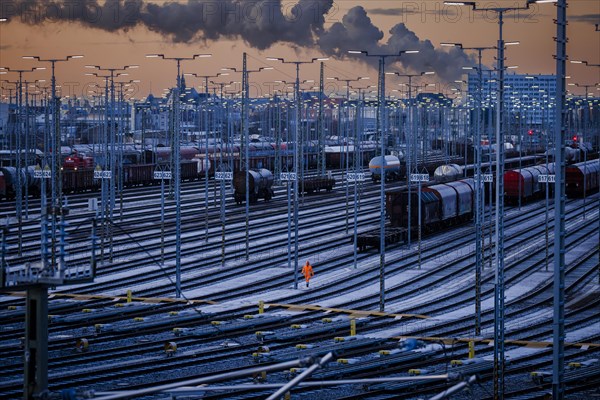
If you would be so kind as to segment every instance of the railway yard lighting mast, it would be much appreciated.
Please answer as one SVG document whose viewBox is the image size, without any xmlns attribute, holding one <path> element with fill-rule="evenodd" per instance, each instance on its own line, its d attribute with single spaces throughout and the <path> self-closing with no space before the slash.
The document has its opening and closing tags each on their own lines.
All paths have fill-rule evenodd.
<svg viewBox="0 0 600 400">
<path fill-rule="evenodd" d="M 276 185 L 280 184 L 280 180 L 282 168 L 281 146 L 282 136 L 282 123 L 283 119 L 281 109 L 282 109 L 281 105 L 285 100 L 282 94 L 279 94 L 280 90 L 273 88 L 271 99 L 271 103 L 274 110 L 271 129 L 271 134 L 275 141 L 275 149 L 274 156 L 275 154 L 274 171 L 274 181 Z"/>
<path fill-rule="evenodd" d="M 324 97 L 325 85 L 324 81 L 325 75 L 325 66 L 324 62 L 320 62 L 320 72 L 318 106 L 317 143 L 318 152 L 317 155 L 317 175 L 321 176 L 325 176 L 326 167 L 325 150 L 325 138 L 324 131 L 325 133 L 324 118 Z"/>
<path fill-rule="evenodd" d="M 554 279 L 553 348 L 553 372 L 552 391 L 554 400 L 564 399 L 564 297 L 565 275 L 565 261 L 564 257 L 565 247 L 565 201 L 564 197 L 565 191 L 564 138 L 564 114 L 566 66 L 566 45 L 567 39 L 566 32 L 567 20 L 566 16 L 567 0 L 557 0 L 557 14 L 556 23 L 557 27 L 556 46 L 556 87 L 557 93 L 556 98 L 555 139 L 555 189 L 554 260 Z"/>
<path fill-rule="evenodd" d="M 483 241 L 482 229 L 484 212 L 483 185 L 481 166 L 482 159 L 481 148 L 482 120 L 481 112 L 482 112 L 483 83 L 482 68 L 482 55 L 483 51 L 496 49 L 496 47 L 463 47 L 463 43 L 441 43 L 441 46 L 453 47 L 457 47 L 463 50 L 475 50 L 478 54 L 478 67 L 477 65 L 478 80 L 476 102 L 476 119 L 475 123 L 476 127 L 474 136 L 475 150 L 475 170 L 474 174 L 476 190 L 475 198 L 476 212 L 476 279 L 476 299 L 475 303 L 476 311 L 475 335 L 481 335 L 481 288 L 482 254 L 482 239 Z M 473 67 L 463 67 L 463 69 L 471 68 Z"/>
<path fill-rule="evenodd" d="M 379 54 L 370 54 L 365 50 L 349 50 L 349 54 L 362 54 L 368 57 L 375 57 L 379 58 L 378 91 L 379 96 L 378 103 L 378 115 L 381 145 L 381 178 L 380 209 L 381 216 L 380 219 L 380 299 L 379 308 L 382 313 L 385 309 L 385 164 L 385 130 L 386 126 L 385 109 L 385 62 L 386 58 L 396 57 L 400 57 L 404 54 L 414 54 L 420 52 L 417 50 L 401 50 L 397 53 Z"/>
<path fill-rule="evenodd" d="M 566 33 L 567 21 L 566 11 L 567 7 L 567 0 L 528 0 L 528 4 L 533 3 L 556 3 L 557 15 L 555 20 L 557 31 L 555 40 L 556 44 L 556 92 L 554 136 L 555 148 L 555 189 L 554 193 L 555 199 L 554 205 L 555 209 L 554 240 L 554 279 L 553 292 L 554 307 L 553 318 L 553 369 L 552 392 L 553 400 L 562 400 L 565 394 L 564 379 L 564 350 L 565 328 L 564 314 L 565 260 L 564 256 L 565 250 L 565 167 L 565 130 L 564 121 L 565 117 L 566 71 L 566 62 L 567 58 L 566 49 L 567 37 Z"/>
<path fill-rule="evenodd" d="M 497 95 L 497 91 L 496 78 L 492 79 L 493 69 L 485 69 L 481 72 L 486 72 L 488 76 L 483 81 L 487 87 L 486 89 L 487 93 L 485 99 L 485 108 L 487 108 L 487 119 L 488 123 L 481 129 L 485 132 L 488 139 L 488 147 L 487 152 L 488 166 L 486 172 L 487 175 L 492 175 L 492 140 L 493 132 L 492 117 L 495 112 L 493 105 L 494 96 Z M 488 246 L 489 250 L 488 255 L 489 269 L 493 269 L 493 258 L 492 254 L 493 242 L 493 236 L 492 238 L 493 228 L 492 223 L 493 219 L 492 215 L 493 199 L 493 179 L 489 179 L 491 182 L 487 182 L 489 187 L 489 195 L 487 204 L 488 206 L 487 214 L 489 215 Z M 484 254 L 486 249 L 485 242 L 485 227 L 484 229 L 482 241 Z M 482 264 L 483 269 L 485 266 L 485 258 Z M 484 212 L 485 210 L 485 200 L 484 202 Z M 494 93 L 491 92 L 495 89 Z M 482 160 L 484 155 L 482 154 Z M 485 222 L 485 217 L 483 219 Z"/>
<path fill-rule="evenodd" d="M 40 88 L 37 84 L 41 82 L 46 82 L 46 80 L 34 80 L 29 82 L 25 81 L 25 100 L 26 104 L 25 113 L 25 148 L 28 149 L 37 149 L 37 126 L 33 130 L 33 147 L 29 139 L 29 132 L 32 131 L 31 127 L 32 117 L 35 121 L 36 112 L 32 115 L 29 114 L 30 104 L 34 107 L 34 111 L 37 109 L 37 95 L 41 93 Z M 25 205 L 26 219 L 29 219 L 29 190 L 27 185 L 25 188 Z M 29 155 L 29 151 L 26 151 L 24 157 L 25 165 L 30 165 Z M 32 102 L 29 101 L 29 88 L 36 89 L 31 92 L 32 96 Z"/>
<path fill-rule="evenodd" d="M 436 74 L 432 71 L 428 71 L 413 75 L 407 74 L 401 74 L 396 72 L 386 73 L 391 75 L 404 76 L 409 78 L 408 90 L 409 92 L 409 110 L 413 113 L 409 120 L 410 131 L 413 142 L 412 148 L 414 152 L 414 159 L 415 161 L 414 176 L 411 170 L 410 164 L 406 167 L 409 190 L 409 205 L 410 203 L 410 182 L 413 181 L 413 177 L 418 178 L 418 188 L 417 190 L 418 196 L 418 268 L 421 269 L 422 253 L 421 246 L 422 233 L 421 218 L 422 214 L 421 187 L 423 179 L 429 179 L 428 175 L 428 171 L 420 171 L 418 165 L 417 147 L 421 147 L 421 159 L 423 163 L 425 159 L 423 152 L 425 146 L 424 139 L 418 140 L 419 130 L 416 126 L 416 119 L 414 116 L 417 107 L 413 104 L 411 92 L 412 82 L 412 77 Z M 408 205 L 409 215 L 408 219 L 410 225 L 410 219 L 411 207 Z M 408 244 L 410 247 L 410 235 L 408 238 Z M 428 84 L 424 84 L 424 88 L 428 86 Z M 410 148 L 408 145 L 406 149 Z"/>
<path fill-rule="evenodd" d="M 108 83 L 111 76 L 110 74 L 102 75 L 95 72 L 91 73 L 86 73 L 85 76 L 94 76 L 98 78 L 103 78 L 105 82 L 104 97 L 104 119 L 103 136 L 102 141 L 104 145 L 103 157 L 103 165 L 101 168 L 105 171 L 109 170 L 109 166 L 108 162 L 109 158 L 109 134 L 110 114 L 108 108 L 109 100 L 108 102 L 109 90 Z M 105 237 L 108 236 L 106 229 L 106 222 L 110 206 L 107 198 L 107 192 L 106 188 L 109 183 L 106 179 L 101 179 L 101 205 L 100 210 L 101 224 L 100 228 L 101 232 L 100 241 L 100 260 L 102 264 L 104 261 L 104 245 Z"/>
<path fill-rule="evenodd" d="M 48 287 L 63 284 L 69 280 L 69 272 L 65 257 L 64 241 L 65 223 L 58 220 L 64 218 L 65 210 L 63 206 L 62 195 L 60 115 L 59 99 L 56 94 L 56 87 L 55 67 L 57 62 L 63 62 L 84 57 L 80 55 L 69 55 L 64 58 L 56 59 L 43 59 L 38 56 L 26 56 L 22 58 L 51 63 L 52 81 L 52 132 L 47 132 L 52 153 L 52 162 L 51 177 L 52 181 L 51 234 L 51 250 L 48 249 L 47 237 L 48 213 L 44 193 L 41 201 L 42 249 L 42 273 L 36 276 L 31 276 L 32 280 L 26 282 L 27 286 L 26 313 L 24 349 L 27 356 L 24 361 L 24 398 L 29 399 L 42 397 L 47 394 L 48 386 L 47 366 L 48 362 Z M 60 244 L 57 252 L 56 242 L 60 229 Z M 44 165 L 46 165 L 48 147 L 44 155 Z M 48 255 L 51 259 L 48 266 Z M 96 252 L 93 247 L 92 253 Z"/>
<path fill-rule="evenodd" d="M 357 95 L 357 105 L 355 113 L 355 130 L 356 134 L 355 139 L 356 143 L 362 143 L 362 134 L 364 127 L 364 94 L 363 90 L 376 87 L 372 85 L 366 88 L 358 87 L 351 87 L 351 89 L 358 90 Z M 359 179 L 354 179 L 354 226 L 353 241 L 354 245 L 353 254 L 353 263 L 355 270 L 357 267 L 357 253 L 358 223 L 358 209 L 360 206 L 360 197 L 358 197 L 357 186 Z M 362 170 L 362 166 L 361 162 L 362 158 L 361 145 L 355 149 L 354 162 L 354 168 L 355 178 Z M 362 179 L 361 181 L 361 190 L 362 188 Z"/>
<path fill-rule="evenodd" d="M 209 131 L 208 120 L 209 111 L 208 113 L 209 92 L 208 81 L 211 78 L 217 78 L 217 77 L 229 75 L 228 73 L 218 73 L 215 75 L 201 75 L 194 73 L 184 73 L 184 76 L 192 76 L 198 78 L 203 78 L 205 83 L 205 102 L 204 109 L 205 115 L 204 122 L 205 144 L 205 159 L 204 163 L 205 181 L 205 242 L 208 243 L 208 186 L 209 188 L 208 179 L 209 160 L 208 151 L 209 144 L 208 135 Z"/>
<path fill-rule="evenodd" d="M 549 231 L 549 196 L 550 194 L 549 183 L 546 183 L 545 188 L 545 263 L 545 271 L 548 271 L 549 265 L 549 250 L 550 246 Z M 548 126 L 548 116 L 546 110 L 550 111 L 553 106 L 549 94 L 549 88 L 550 84 L 546 80 L 545 86 L 542 104 L 543 111 L 542 116 L 542 122 L 541 126 L 544 131 L 544 125 Z M 549 168 L 550 142 L 547 132 L 545 144 L 546 152 L 545 162 L 546 168 Z"/>
<path fill-rule="evenodd" d="M 110 172 L 106 175 L 109 179 L 110 191 L 110 203 L 104 206 L 110 209 L 109 224 L 110 251 L 109 259 L 111 263 L 113 259 L 113 250 L 112 246 L 113 238 L 113 221 L 116 198 L 116 186 L 114 182 L 116 167 L 116 156 L 115 152 L 116 142 L 116 136 L 115 127 L 116 123 L 115 116 L 115 85 L 114 78 L 120 76 L 129 75 L 123 71 L 130 69 L 135 69 L 140 67 L 137 65 L 126 65 L 122 67 L 114 68 L 107 68 L 96 65 L 87 65 L 84 67 L 109 73 L 111 85 L 110 90 L 111 94 L 110 105 L 110 112 L 107 112 L 108 129 L 110 148 L 109 164 Z"/>
<path fill-rule="evenodd" d="M 288 213 L 288 267 L 291 268 L 291 254 L 292 256 L 291 245 L 292 241 L 291 236 L 291 229 L 292 223 L 291 219 L 292 215 L 292 204 L 290 190 L 290 186 L 289 182 L 294 180 L 288 177 L 287 191 Z M 295 85 L 295 81 L 275 80 L 274 83 L 278 84 L 287 85 Z M 307 83 L 313 83 L 315 80 L 304 80 L 299 82 L 301 85 Z M 289 108 L 286 109 L 288 110 L 286 119 L 289 126 Z M 294 89 L 296 86 L 286 86 L 287 89 Z M 300 187 L 298 192 L 302 193 L 302 187 Z M 285 139 L 289 141 L 289 137 Z M 287 91 L 285 91 L 285 92 L 287 96 Z"/>
<path fill-rule="evenodd" d="M 23 166 L 23 155 L 27 162 L 27 155 L 29 151 L 27 147 L 27 141 L 23 142 L 23 136 L 30 134 L 23 129 L 25 122 L 23 116 L 23 74 L 47 69 L 44 67 L 36 67 L 28 69 L 17 69 L 5 67 L 0 67 L 1 70 L 18 73 L 19 75 L 18 83 L 16 92 L 17 112 L 16 152 L 16 162 L 15 166 L 18 172 Z M 21 181 L 22 177 L 20 173 L 16 173 L 16 213 L 18 224 L 18 234 L 19 238 L 18 247 L 18 251 L 19 257 L 22 253 L 22 217 L 23 195 L 22 190 L 24 186 L 26 191 L 28 185 L 24 185 Z M 28 206 L 25 211 L 28 213 Z M 24 196 L 27 197 L 27 191 Z"/>
<path fill-rule="evenodd" d="M 243 65 L 241 71 L 233 67 L 222 68 L 223 71 L 227 71 L 242 72 L 242 78 L 242 141 L 241 143 L 243 148 L 245 163 L 245 198 L 245 236 L 246 240 L 245 247 L 245 259 L 249 260 L 249 214 L 250 192 L 249 182 L 250 176 L 249 142 L 249 122 L 248 118 L 249 96 L 249 74 L 255 72 L 260 72 L 264 70 L 272 70 L 272 67 L 260 67 L 255 70 L 247 70 L 247 53 L 243 52 Z M 243 165 L 240 159 L 240 171 Z"/>
<path fill-rule="evenodd" d="M 23 56 L 22 59 L 36 60 L 39 62 L 46 62 L 51 64 L 51 87 L 52 131 L 49 135 L 50 139 L 49 141 L 51 150 L 51 188 L 52 192 L 51 223 L 51 248 L 50 252 L 51 260 L 51 268 L 57 268 L 56 249 L 58 217 L 63 215 L 62 183 L 61 154 L 60 112 L 59 101 L 56 94 L 56 80 L 55 73 L 56 63 L 83 58 L 83 55 L 68 55 L 64 58 L 52 59 L 42 59 L 41 57 L 33 55 L 34 56 Z M 48 254 L 46 247 L 47 227 L 48 222 L 47 207 L 42 207 L 41 211 L 42 233 L 42 256 L 45 269 L 46 267 L 46 254 Z M 45 151 L 43 160 L 44 168 L 48 164 L 47 151 Z M 46 204 L 46 194 L 42 193 L 42 205 Z"/>
<path fill-rule="evenodd" d="M 286 150 L 285 163 L 285 169 L 287 177 L 286 183 L 287 203 L 287 245 L 288 251 L 287 258 L 288 268 L 292 268 L 292 262 L 291 260 L 292 256 L 291 245 L 292 241 L 291 237 L 292 217 L 292 207 L 290 187 L 289 168 L 289 154 Z M 284 94 L 286 103 L 285 106 L 286 123 L 287 127 L 285 128 L 286 134 L 286 140 L 289 145 L 290 140 L 289 137 L 290 117 L 290 107 L 287 98 L 287 89 Z M 280 169 L 280 176 L 273 178 L 280 182 L 283 181 L 283 174 L 281 174 L 283 170 L 283 164 Z M 275 81 L 275 83 L 280 83 L 286 86 L 286 88 L 292 88 L 287 86 L 289 83 L 282 81 Z M 295 167 L 295 158 L 294 160 L 294 169 Z M 288 145 L 286 149 L 290 149 Z M 294 275 L 296 283 L 296 275 Z M 295 90 L 294 95 L 295 97 Z"/>
<path fill-rule="evenodd" d="M 296 68 L 296 78 L 294 88 L 295 117 L 294 136 L 294 172 L 293 176 L 294 188 L 294 247 L 294 289 L 298 288 L 298 229 L 298 178 L 300 155 L 299 151 L 302 144 L 299 139 L 300 137 L 299 129 L 300 121 L 300 108 L 301 104 L 300 93 L 300 65 L 305 64 L 311 64 L 317 61 L 326 61 L 330 58 L 312 58 L 311 60 L 301 61 L 300 60 L 290 61 L 280 57 L 268 57 L 267 60 L 274 61 L 279 61 L 285 64 L 294 64 Z M 288 240 L 288 255 L 291 251 L 291 245 Z"/>
<path fill-rule="evenodd" d="M 413 158 L 410 152 L 414 152 L 414 157 L 415 173 L 419 173 L 418 169 L 417 152 L 417 129 L 415 125 L 416 121 L 415 115 L 415 108 L 413 104 L 412 93 L 412 78 L 436 74 L 432 71 L 424 71 L 417 74 L 403 74 L 396 72 L 388 72 L 387 75 L 395 75 L 401 77 L 407 77 L 408 79 L 409 122 L 408 123 L 410 136 L 405 134 L 406 146 L 407 164 L 406 170 L 408 191 L 408 228 L 407 237 L 408 247 L 411 243 L 411 182 L 410 176 L 412 171 L 412 163 Z M 420 197 L 420 182 L 419 184 L 419 199 Z M 419 230 L 421 220 L 419 215 Z M 412 147 L 410 144 L 411 138 L 413 142 Z M 420 208 L 420 199 L 419 201 L 419 210 Z M 419 248 L 420 246 L 420 239 L 419 241 Z"/>
<path fill-rule="evenodd" d="M 346 152 L 345 163 L 346 175 L 348 174 L 349 168 L 349 147 L 350 143 L 348 139 L 350 130 L 350 115 L 349 111 L 350 93 L 350 82 L 357 82 L 363 80 L 369 80 L 371 77 L 359 77 L 355 79 L 347 79 L 336 77 L 328 77 L 327 80 L 334 80 L 346 83 L 345 116 L 346 121 L 345 123 L 346 143 L 345 141 Z M 346 233 L 348 233 L 349 227 L 349 196 L 348 179 L 345 180 L 346 196 Z M 354 151 L 356 157 L 356 153 L 358 150 L 357 145 L 358 141 L 355 139 L 353 151 Z M 356 190 L 356 178 L 354 184 Z"/>
<path fill-rule="evenodd" d="M 228 110 L 228 103 L 225 104 L 225 110 L 223 106 L 224 98 L 224 88 L 229 87 L 234 83 L 233 81 L 227 82 L 218 82 L 210 80 L 213 85 L 218 85 L 220 89 L 219 112 L 219 119 L 221 151 L 219 157 L 219 172 L 226 172 L 227 168 L 224 168 L 223 151 L 223 146 L 225 146 L 226 152 L 229 155 L 231 151 L 230 146 L 229 136 L 227 136 L 227 141 L 223 140 L 223 129 L 225 129 L 228 134 L 229 124 L 229 117 L 226 113 Z M 221 259 L 221 266 L 225 266 L 225 255 L 226 215 L 226 210 L 225 206 L 226 202 L 226 190 L 225 179 L 221 179 L 220 184 L 221 199 L 220 208 L 220 218 L 222 230 Z M 215 173 L 218 171 L 215 165 Z"/>
<path fill-rule="evenodd" d="M 126 91 L 123 89 L 127 86 L 129 91 L 131 85 L 140 82 L 140 80 L 129 80 L 114 82 L 119 85 L 119 124 L 118 124 L 120 132 L 118 136 L 119 147 L 118 158 L 118 165 L 123 165 L 123 158 L 125 134 L 124 127 L 128 125 L 123 122 L 123 111 Z M 124 173 L 123 168 L 119 168 L 119 176 L 118 178 L 120 202 L 119 211 L 119 217 L 122 222 L 123 215 L 123 189 Z M 127 111 L 129 107 L 129 102 L 125 108 Z"/>
<path fill-rule="evenodd" d="M 461 2 L 453 1 L 444 1 L 445 5 L 470 6 L 472 10 L 486 13 L 492 12 L 497 14 L 499 34 L 497 47 L 497 66 L 498 82 L 496 120 L 496 144 L 497 148 L 496 167 L 496 221 L 495 225 L 496 231 L 496 245 L 495 249 L 496 269 L 495 274 L 494 311 L 494 396 L 500 398 L 504 397 L 504 369 L 505 365 L 504 332 L 504 303 L 505 299 L 504 282 L 504 199 L 503 195 L 504 191 L 503 177 L 504 173 L 504 128 L 503 124 L 504 88 L 504 53 L 506 44 L 503 37 L 504 14 L 508 12 L 526 10 L 533 1 L 528 0 L 523 7 L 478 7 L 474 1 Z"/>
<path fill-rule="evenodd" d="M 172 94 L 173 98 L 173 135 L 171 143 L 171 155 L 172 172 L 174 166 L 174 193 L 176 205 L 176 297 L 181 298 L 181 217 L 180 202 L 181 165 L 180 158 L 181 154 L 180 149 L 180 126 L 179 103 L 180 92 L 182 88 L 181 62 L 194 60 L 197 58 L 204 58 L 211 57 L 211 54 L 195 54 L 190 57 L 167 57 L 163 54 L 148 54 L 146 58 L 161 58 L 164 60 L 176 61 L 177 67 L 177 74 L 176 87 Z"/>
</svg>

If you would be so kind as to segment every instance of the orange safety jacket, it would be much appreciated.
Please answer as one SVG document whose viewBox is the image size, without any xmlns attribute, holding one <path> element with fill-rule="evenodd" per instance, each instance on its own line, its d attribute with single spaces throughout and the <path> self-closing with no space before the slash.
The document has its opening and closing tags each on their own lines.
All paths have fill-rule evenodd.
<svg viewBox="0 0 600 400">
<path fill-rule="evenodd" d="M 308 263 L 304 265 L 302 269 L 302 273 L 305 277 L 306 282 L 310 281 L 310 277 L 314 276 L 314 272 L 312 266 Z"/>
</svg>

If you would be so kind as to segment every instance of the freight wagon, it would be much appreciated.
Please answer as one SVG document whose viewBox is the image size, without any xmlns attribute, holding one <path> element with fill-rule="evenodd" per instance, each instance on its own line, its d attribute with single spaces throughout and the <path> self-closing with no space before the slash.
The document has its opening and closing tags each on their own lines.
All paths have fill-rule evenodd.
<svg viewBox="0 0 600 400">
<path fill-rule="evenodd" d="M 234 199 L 238 205 L 243 203 L 246 199 L 246 175 L 248 176 L 248 195 L 250 203 L 255 203 L 260 198 L 264 198 L 267 202 L 274 196 L 274 192 L 272 188 L 273 184 L 273 175 L 268 169 L 259 169 L 255 170 L 249 170 L 247 174 L 246 171 L 239 171 L 235 173 L 233 178 L 234 194 Z"/>
<path fill-rule="evenodd" d="M 554 163 L 550 163 L 545 165 L 540 165 L 524 168 L 507 171 L 504 174 L 504 198 L 506 204 L 516 204 L 520 201 L 525 202 L 536 198 L 540 198 L 545 194 L 546 184 L 538 182 L 540 175 L 545 175 L 554 174 Z"/>
<path fill-rule="evenodd" d="M 600 160 L 593 160 L 582 163 L 574 164 L 566 168 L 566 185 L 565 194 L 570 198 L 574 198 L 583 197 L 598 191 L 600 184 Z"/>
<path fill-rule="evenodd" d="M 301 191 L 308 193 L 318 192 L 321 190 L 325 190 L 328 192 L 332 191 L 333 187 L 335 184 L 335 179 L 330 175 L 328 176 L 323 176 L 305 177 L 299 180 L 298 184 Z"/>
<path fill-rule="evenodd" d="M 422 188 L 420 197 L 421 203 L 421 225 L 423 232 L 427 233 L 469 221 L 473 218 L 474 210 L 474 196 L 475 184 L 472 178 L 463 180 L 434 185 Z M 386 208 L 392 227 L 409 228 L 408 202 L 409 196 L 408 190 L 404 188 L 399 190 L 393 190 L 386 192 Z M 411 203 L 410 210 L 410 227 L 412 231 L 419 228 L 419 194 L 417 189 L 410 192 Z"/>
<path fill-rule="evenodd" d="M 419 227 L 419 199 L 421 203 L 420 225 L 422 229 L 422 233 L 427 234 L 445 228 L 458 225 L 472 220 L 475 206 L 474 198 L 475 190 L 475 183 L 473 179 L 462 180 L 422 187 L 420 197 L 418 190 L 413 190 L 409 193 L 407 188 L 395 189 L 386 192 L 386 214 L 389 219 L 389 223 L 385 228 L 384 240 L 386 245 L 404 242 L 407 236 L 409 225 L 411 232 L 416 233 Z M 380 248 L 380 237 L 379 228 L 361 233 L 358 237 L 356 245 L 361 251 L 370 246 Z M 409 196 L 411 201 L 410 209 L 408 204 Z M 409 209 L 410 211 L 410 224 L 409 223 Z"/>
</svg>

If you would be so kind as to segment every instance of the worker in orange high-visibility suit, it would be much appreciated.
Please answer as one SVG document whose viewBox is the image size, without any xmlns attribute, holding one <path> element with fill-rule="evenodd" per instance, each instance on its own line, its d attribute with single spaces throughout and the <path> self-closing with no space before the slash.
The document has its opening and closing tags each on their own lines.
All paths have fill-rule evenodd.
<svg viewBox="0 0 600 400">
<path fill-rule="evenodd" d="M 306 283 L 306 287 L 309 287 L 309 282 L 311 277 L 314 276 L 314 272 L 312 267 L 309 262 L 308 259 L 302 269 L 302 273 L 305 277 Z"/>
</svg>

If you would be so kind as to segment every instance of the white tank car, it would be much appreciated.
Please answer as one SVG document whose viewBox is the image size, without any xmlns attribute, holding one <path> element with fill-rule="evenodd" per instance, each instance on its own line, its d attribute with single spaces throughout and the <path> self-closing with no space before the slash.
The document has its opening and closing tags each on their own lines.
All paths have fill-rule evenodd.
<svg viewBox="0 0 600 400">
<path fill-rule="evenodd" d="M 445 164 L 447 165 L 442 165 L 436 168 L 434 172 L 434 180 L 440 183 L 454 181 L 459 179 L 463 177 L 463 168 L 456 164 Z"/>
<path fill-rule="evenodd" d="M 385 180 L 395 180 L 400 178 L 401 170 L 401 164 L 399 158 L 395 156 L 391 155 L 385 155 L 385 164 L 383 167 L 385 174 Z M 381 156 L 375 156 L 369 163 L 369 169 L 372 175 L 372 180 L 375 181 L 381 179 L 382 161 L 383 160 Z"/>
</svg>

